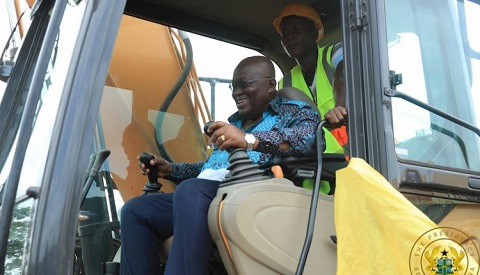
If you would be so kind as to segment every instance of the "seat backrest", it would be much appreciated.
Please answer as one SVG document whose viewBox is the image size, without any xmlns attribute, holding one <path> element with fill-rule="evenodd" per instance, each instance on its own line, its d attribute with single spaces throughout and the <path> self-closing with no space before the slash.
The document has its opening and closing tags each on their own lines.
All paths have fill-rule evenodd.
<svg viewBox="0 0 480 275">
<path fill-rule="evenodd" d="M 319 112 L 317 105 L 302 91 L 296 88 L 292 87 L 286 87 L 282 88 L 277 91 L 277 96 L 292 100 L 298 100 L 303 101 L 310 105 L 313 108 Z"/>
</svg>

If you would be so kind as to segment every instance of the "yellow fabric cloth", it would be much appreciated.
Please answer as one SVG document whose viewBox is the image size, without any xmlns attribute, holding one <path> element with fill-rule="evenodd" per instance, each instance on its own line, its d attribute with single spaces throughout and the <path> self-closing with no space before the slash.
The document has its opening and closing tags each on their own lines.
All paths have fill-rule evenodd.
<svg viewBox="0 0 480 275">
<path fill-rule="evenodd" d="M 434 231 L 428 230 L 438 229 L 437 225 L 395 189 L 389 183 L 384 177 L 371 167 L 363 159 L 351 158 L 348 167 L 337 171 L 336 178 L 336 188 L 334 205 L 337 240 L 337 274 L 359 274 L 363 275 L 376 274 L 434 274 L 431 270 L 436 268 L 437 259 L 434 254 L 438 255 L 443 248 L 438 248 L 442 241 L 428 243 Z M 470 256 L 464 257 L 456 264 L 478 271 L 478 253 L 473 262 Z M 452 245 L 448 243 L 446 247 L 450 257 L 457 256 L 453 259 L 461 259 L 460 250 L 451 251 L 448 247 Z M 412 265 L 417 265 L 415 272 L 411 272 Z M 444 274 L 471 274 L 461 272 Z M 417 252 L 419 257 L 414 257 Z M 426 268 L 431 272 L 425 272 Z M 430 262 L 426 261 L 430 257 Z"/>
</svg>

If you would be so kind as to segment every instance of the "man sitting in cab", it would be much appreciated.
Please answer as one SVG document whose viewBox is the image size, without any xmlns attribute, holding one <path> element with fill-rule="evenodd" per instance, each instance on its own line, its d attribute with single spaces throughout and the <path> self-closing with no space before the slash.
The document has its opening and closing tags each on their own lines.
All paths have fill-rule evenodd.
<svg viewBox="0 0 480 275">
<path fill-rule="evenodd" d="M 159 240 L 165 240 L 174 235 L 173 241 L 167 260 L 165 274 L 207 274 L 209 262 L 214 248 L 214 243 L 209 232 L 207 218 L 209 206 L 216 195 L 221 180 L 227 173 L 229 149 L 245 148 L 254 164 L 269 165 L 276 156 L 298 156 L 315 154 L 315 134 L 317 126 L 320 121 L 318 113 L 304 101 L 286 99 L 277 96 L 274 66 L 270 60 L 260 55 L 243 59 L 234 70 L 231 86 L 232 96 L 236 103 L 238 111 L 231 116 L 228 123 L 218 121 L 211 124 L 207 130 L 215 147 L 206 162 L 196 163 L 170 163 L 159 157 L 152 159 L 150 163 L 158 168 L 158 177 L 168 178 L 178 184 L 174 193 L 148 195 L 133 198 L 124 205 L 121 215 L 122 246 L 121 251 L 121 274 L 156 274 L 160 273 L 159 250 Z M 141 171 L 146 174 L 150 171 L 140 162 Z"/>
</svg>

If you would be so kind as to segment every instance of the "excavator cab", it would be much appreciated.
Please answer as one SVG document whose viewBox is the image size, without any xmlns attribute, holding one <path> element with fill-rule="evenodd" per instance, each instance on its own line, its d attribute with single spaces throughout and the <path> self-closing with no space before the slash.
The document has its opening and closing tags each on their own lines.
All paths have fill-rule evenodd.
<svg viewBox="0 0 480 275">
<path fill-rule="evenodd" d="M 118 0 L 114 1 L 2 0 L 0 10 L 2 49 L 0 60 L 0 266 L 0 274 L 105 274 L 102 263 L 118 261 L 121 235 L 117 213 L 123 202 L 143 194 L 146 178 L 139 173 L 136 156 L 142 152 L 154 153 L 175 162 L 198 162 L 208 158 L 209 148 L 201 127 L 210 120 L 225 120 L 218 113 L 223 106 L 230 115 L 234 107 L 226 106 L 230 96 L 227 86 L 234 66 L 246 56 L 260 54 L 271 58 L 278 67 L 277 80 L 289 72 L 296 62 L 286 54 L 272 22 L 291 0 L 227 1 Z M 350 157 L 363 159 L 396 190 L 438 225 L 458 228 L 475 240 L 479 240 L 480 202 L 480 110 L 479 106 L 480 44 L 478 32 L 479 0 L 337 0 L 307 1 L 320 13 L 325 30 L 320 46 L 343 42 L 346 101 Z M 335 265 L 345 258 L 336 256 L 341 243 L 334 243 L 337 228 L 333 226 L 333 196 L 299 187 L 305 177 L 329 181 L 337 203 L 341 187 L 332 185 L 345 160 L 340 157 L 323 155 L 322 168 L 314 172 L 320 162 L 313 159 L 304 163 L 290 158 L 278 160 L 285 178 L 243 180 L 234 177 L 222 186 L 210 209 L 209 225 L 226 269 L 231 274 L 282 274 L 303 273 L 310 274 L 333 274 Z M 312 200 L 319 203 L 308 258 L 304 244 L 311 213 Z M 224 54 L 219 45 L 205 44 L 196 49 L 199 36 L 231 44 L 233 49 Z M 218 74 L 204 73 L 193 56 L 210 53 L 206 68 L 222 68 Z M 160 179 L 161 192 L 174 192 L 175 184 Z M 369 236 L 360 235 L 355 239 L 369 245 Z M 392 229 L 396 234 L 409 226 L 407 217 L 407 224 Z M 380 210 L 390 210 L 390 205 L 381 205 Z M 233 67 L 223 67 L 232 58 Z M 371 211 L 362 213 L 371 218 Z"/>
</svg>

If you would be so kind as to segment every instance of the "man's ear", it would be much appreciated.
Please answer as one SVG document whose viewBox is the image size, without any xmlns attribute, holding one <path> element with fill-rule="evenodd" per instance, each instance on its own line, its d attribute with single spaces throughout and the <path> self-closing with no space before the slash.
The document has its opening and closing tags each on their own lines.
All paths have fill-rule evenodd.
<svg viewBox="0 0 480 275">
<path fill-rule="evenodd" d="M 274 79 L 270 79 L 268 83 L 269 85 L 268 93 L 272 93 L 276 91 L 276 80 Z"/>
</svg>

